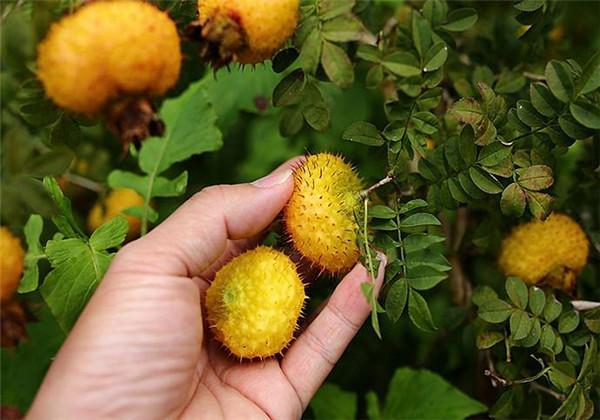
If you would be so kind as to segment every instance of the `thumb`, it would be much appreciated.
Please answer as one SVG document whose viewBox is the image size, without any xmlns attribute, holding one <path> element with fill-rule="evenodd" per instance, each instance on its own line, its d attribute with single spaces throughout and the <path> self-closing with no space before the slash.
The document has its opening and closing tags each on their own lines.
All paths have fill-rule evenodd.
<svg viewBox="0 0 600 420">
<path fill-rule="evenodd" d="M 192 277 L 200 274 L 216 260 L 224 251 L 228 240 L 246 239 L 256 235 L 268 227 L 288 201 L 293 189 L 292 169 L 299 159 L 294 159 L 287 162 L 265 177 L 248 184 L 226 185 L 218 185 L 205 188 L 187 201 L 168 218 L 144 237 L 130 244 L 122 250 L 114 265 L 119 266 L 125 258 L 130 267 L 132 263 L 154 273 Z"/>
</svg>

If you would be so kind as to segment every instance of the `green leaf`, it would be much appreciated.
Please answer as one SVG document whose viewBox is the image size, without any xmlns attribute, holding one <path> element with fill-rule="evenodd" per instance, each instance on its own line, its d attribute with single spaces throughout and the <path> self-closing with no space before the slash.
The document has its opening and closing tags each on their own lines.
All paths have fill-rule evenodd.
<svg viewBox="0 0 600 420">
<path fill-rule="evenodd" d="M 476 167 L 469 167 L 469 175 L 474 184 L 480 189 L 484 192 L 491 194 L 497 194 L 503 191 L 502 185 L 493 177 L 480 168 Z"/>
<path fill-rule="evenodd" d="M 376 64 L 371 67 L 367 73 L 365 80 L 366 87 L 370 89 L 375 89 L 379 87 L 384 78 L 383 67 L 382 65 Z"/>
<path fill-rule="evenodd" d="M 284 48 L 278 51 L 272 59 L 272 68 L 275 73 L 281 73 L 287 69 L 298 57 L 299 53 L 297 49 L 293 47 L 287 47 L 289 48 Z"/>
<path fill-rule="evenodd" d="M 408 283 L 406 279 L 401 278 L 391 286 L 386 297 L 385 305 L 385 309 L 388 316 L 395 323 L 401 316 L 407 303 L 408 295 Z"/>
<path fill-rule="evenodd" d="M 443 0 L 427 0 L 423 6 L 422 12 L 424 17 L 429 21 L 432 26 L 438 25 L 445 21 L 448 11 L 448 7 L 447 3 Z"/>
<path fill-rule="evenodd" d="M 72 151 L 66 147 L 62 146 L 57 146 L 51 150 L 42 154 L 36 156 L 28 160 L 23 170 L 26 173 L 30 176 L 35 177 L 54 176 L 63 174 L 69 167 L 73 161 L 74 155 Z"/>
<path fill-rule="evenodd" d="M 581 358 L 578 352 L 572 347 L 567 345 L 566 347 L 565 345 L 565 357 L 566 355 L 568 361 L 577 366 L 581 364 Z"/>
<path fill-rule="evenodd" d="M 317 131 L 321 132 L 325 131 L 329 127 L 330 119 L 330 111 L 328 106 L 324 103 L 318 103 L 307 105 L 302 108 L 302 114 L 305 120 L 311 127 Z"/>
<path fill-rule="evenodd" d="M 375 126 L 367 122 L 361 121 L 357 121 L 345 130 L 342 136 L 343 139 L 350 141 L 356 142 L 370 146 L 379 146 L 384 145 L 385 141 Z"/>
<path fill-rule="evenodd" d="M 402 220 L 401 219 L 400 228 L 405 229 L 413 228 L 417 227 L 435 225 L 441 225 L 440 221 L 433 215 L 429 213 L 417 213 L 407 217 Z"/>
<path fill-rule="evenodd" d="M 545 324 L 542 328 L 540 339 L 540 346 L 548 350 L 552 351 L 555 343 L 556 337 L 556 333 L 555 335 L 553 328 L 549 324 Z"/>
<path fill-rule="evenodd" d="M 525 124 L 530 127 L 541 127 L 546 124 L 544 118 L 540 115 L 537 112 L 530 102 L 525 100 L 518 100 L 517 103 L 517 115 L 520 120 Z"/>
<path fill-rule="evenodd" d="M 524 169 L 520 174 L 518 181 L 519 185 L 530 190 L 537 191 L 549 188 L 554 182 L 552 170 L 550 167 L 543 165 L 535 165 Z"/>
<path fill-rule="evenodd" d="M 369 420 L 382 420 L 380 409 L 380 405 L 378 397 L 376 393 L 372 391 L 370 391 L 365 395 L 366 409 L 367 416 Z"/>
<path fill-rule="evenodd" d="M 491 287 L 487 286 L 478 286 L 474 291 L 471 299 L 475 305 L 480 306 L 485 302 L 489 300 L 493 300 L 498 298 L 497 293 Z"/>
<path fill-rule="evenodd" d="M 374 205 L 368 209 L 368 214 L 370 217 L 382 219 L 391 219 L 396 217 L 396 211 L 386 206 L 382 205 Z"/>
<path fill-rule="evenodd" d="M 584 126 L 590 129 L 596 130 L 600 130 L 600 107 L 596 105 L 589 102 L 578 101 L 578 102 L 571 103 L 569 109 L 574 119 Z"/>
<path fill-rule="evenodd" d="M 461 187 L 457 177 L 451 177 L 453 178 L 448 178 L 445 182 L 447 185 L 448 190 L 450 194 L 453 199 L 460 203 L 468 203 L 470 200 L 470 198 L 465 191 Z"/>
<path fill-rule="evenodd" d="M 506 187 L 502 193 L 500 204 L 501 209 L 503 214 L 508 215 L 519 217 L 523 214 L 526 204 L 526 196 L 524 191 L 517 183 L 512 183 Z"/>
<path fill-rule="evenodd" d="M 432 32 L 428 22 L 417 12 L 413 9 L 411 16 L 411 30 L 413 42 L 415 47 L 418 52 L 420 57 L 424 57 L 425 54 L 431 43 Z"/>
<path fill-rule="evenodd" d="M 431 332 L 436 330 L 437 328 L 434 324 L 429 308 L 426 301 L 418 292 L 411 288 L 409 291 L 408 308 L 409 316 L 414 325 L 418 328 L 426 332 Z"/>
<path fill-rule="evenodd" d="M 533 325 L 532 319 L 529 317 L 525 311 L 516 310 L 511 314 L 510 321 L 510 327 L 511 335 L 514 340 L 520 340 L 526 338 L 529 334 L 532 329 Z"/>
<path fill-rule="evenodd" d="M 52 266 L 53 270 L 49 273 L 40 289 L 45 301 L 63 330 L 68 331 L 72 328 L 80 313 L 104 275 L 110 263 L 112 256 L 104 251 L 98 251 L 87 244 L 83 239 L 77 238 L 59 240 L 49 240 L 46 246 L 46 254 Z"/>
<path fill-rule="evenodd" d="M 365 29 L 361 21 L 355 16 L 351 14 L 345 14 L 339 16 L 324 23 L 322 27 L 322 33 L 324 38 L 329 41 L 336 42 L 345 42 L 358 41 L 363 38 Z"/>
<path fill-rule="evenodd" d="M 510 71 L 505 70 L 500 74 L 497 82 L 494 88 L 496 92 L 503 94 L 511 94 L 519 92 L 525 85 L 526 81 L 524 77 L 521 73 Z"/>
<path fill-rule="evenodd" d="M 545 220 L 551 212 L 554 201 L 553 197 L 549 195 L 549 194 L 531 191 L 526 191 L 527 200 L 529 209 L 533 216 L 540 220 Z"/>
<path fill-rule="evenodd" d="M 514 5 L 515 8 L 521 11 L 528 12 L 532 12 L 540 8 L 545 5 L 545 0 L 522 0 Z"/>
<path fill-rule="evenodd" d="M 477 335 L 476 340 L 476 345 L 478 349 L 483 350 L 488 349 L 492 347 L 496 344 L 504 340 L 505 336 L 501 333 L 496 331 L 485 331 L 487 332 L 482 332 Z"/>
<path fill-rule="evenodd" d="M 401 368 L 396 371 L 390 383 L 382 418 L 387 419 L 430 419 L 443 417 L 448 420 L 461 420 L 486 411 L 488 407 L 469 397 L 436 374 L 426 370 L 415 370 L 408 368 Z"/>
<path fill-rule="evenodd" d="M 218 150 L 222 145 L 222 135 L 216 125 L 217 116 L 209 100 L 203 81 L 199 81 L 191 85 L 183 94 L 176 98 L 166 100 L 161 107 L 160 115 L 166 126 L 166 133 L 164 137 L 153 137 L 145 140 L 139 153 L 139 167 L 153 179 L 175 163 L 185 160 L 194 155 L 200 154 L 204 152 Z M 203 118 L 198 118 L 199 114 Z"/>
<path fill-rule="evenodd" d="M 597 361 L 598 355 L 598 350 L 597 339 L 592 336 L 589 343 L 586 347 L 583 360 L 579 374 L 577 378 L 578 380 L 582 380 L 589 372 L 589 371 L 593 369 L 593 362 Z"/>
<path fill-rule="evenodd" d="M 548 62 L 545 69 L 545 75 L 546 81 L 553 95 L 563 103 L 567 103 L 573 94 L 574 86 L 572 77 L 569 69 L 565 63 L 554 60 Z"/>
<path fill-rule="evenodd" d="M 273 104 L 277 107 L 282 107 L 291 105 L 297 103 L 301 100 L 301 93 L 305 85 L 305 77 L 304 73 L 301 69 L 297 69 L 282 79 L 274 89 L 273 94 Z"/>
<path fill-rule="evenodd" d="M 63 193 L 55 179 L 49 176 L 46 176 L 43 181 L 44 187 L 54 202 L 58 210 L 58 215 L 52 218 L 53 222 L 59 230 L 62 233 L 67 237 L 73 238 L 78 237 L 86 237 L 76 221 L 72 210 L 70 201 Z"/>
<path fill-rule="evenodd" d="M 317 13 L 322 20 L 327 20 L 351 11 L 355 4 L 355 0 L 320 0 L 316 3 Z"/>
<path fill-rule="evenodd" d="M 38 262 L 44 255 L 44 251 L 40 243 L 40 238 L 43 228 L 43 220 L 40 215 L 34 214 L 30 215 L 28 220 L 24 227 L 24 234 L 27 245 L 27 251 L 24 262 L 24 273 L 18 288 L 18 293 L 27 293 L 37 289 L 39 282 L 39 271 Z"/>
<path fill-rule="evenodd" d="M 471 166 L 476 162 L 477 154 L 477 148 L 474 142 L 474 133 L 473 128 L 469 125 L 467 125 L 462 128 L 459 139 L 458 143 L 458 147 L 461 157 L 467 166 Z"/>
<path fill-rule="evenodd" d="M 442 67 L 446 60 L 448 56 L 448 49 L 447 45 L 443 42 L 438 42 L 430 47 L 425 55 L 424 60 L 424 65 L 423 72 L 430 72 L 438 69 Z"/>
<path fill-rule="evenodd" d="M 531 286 L 529 290 L 529 306 L 533 314 L 537 316 L 541 315 L 544 309 L 546 301 L 545 296 L 543 290 L 535 286 Z"/>
<path fill-rule="evenodd" d="M 581 96 L 582 95 L 592 92 L 600 87 L 600 51 L 594 54 L 587 63 L 583 69 L 582 74 L 577 83 L 577 90 Z"/>
<path fill-rule="evenodd" d="M 447 278 L 447 274 L 440 272 L 433 268 L 426 266 L 418 266 L 409 270 L 407 276 L 408 282 L 413 289 L 422 291 L 423 290 L 428 290 L 434 287 L 442 281 Z"/>
<path fill-rule="evenodd" d="M 545 85 L 541 83 L 532 83 L 530 86 L 530 98 L 534 108 L 541 114 L 546 117 L 554 117 L 560 109 L 560 105 L 553 95 Z"/>
<path fill-rule="evenodd" d="M 478 315 L 485 321 L 492 323 L 500 323 L 505 321 L 512 315 L 513 309 L 511 305 L 504 301 L 497 298 L 490 298 L 483 301 L 479 306 L 479 310 Z"/>
<path fill-rule="evenodd" d="M 539 319 L 535 318 L 532 321 L 532 327 L 529 333 L 526 337 L 519 341 L 518 345 L 525 347 L 532 347 L 536 345 L 539 341 L 541 336 L 541 325 Z"/>
<path fill-rule="evenodd" d="M 558 318 L 562 310 L 562 305 L 551 293 L 546 299 L 546 303 L 543 312 L 544 319 L 549 323 L 553 322 L 554 320 Z"/>
<path fill-rule="evenodd" d="M 568 390 L 576 381 L 575 376 L 575 371 L 574 366 L 570 363 L 566 361 L 562 361 L 558 362 L 550 363 L 551 369 L 548 376 L 553 385 L 554 385 L 560 390 L 564 392 Z"/>
<path fill-rule="evenodd" d="M 420 75 L 421 71 L 418 59 L 412 54 L 405 52 L 395 52 L 383 58 L 382 65 L 394 74 L 403 77 L 408 77 Z"/>
<path fill-rule="evenodd" d="M 355 393 L 342 390 L 339 386 L 331 383 L 324 383 L 319 389 L 311 400 L 310 405 L 316 420 L 353 419 L 356 417 L 357 402 L 357 396 Z"/>
<path fill-rule="evenodd" d="M 425 200 L 421 199 L 415 199 L 409 201 L 405 204 L 401 205 L 398 211 L 399 214 L 405 214 L 410 212 L 414 210 L 420 209 L 428 207 L 428 203 Z"/>
<path fill-rule="evenodd" d="M 490 144 L 496 140 L 497 131 L 495 126 L 489 119 L 485 118 L 477 124 L 475 136 L 475 142 L 477 145 L 484 146 Z"/>
<path fill-rule="evenodd" d="M 576 310 L 571 310 L 566 312 L 563 312 L 559 318 L 558 325 L 558 330 L 560 334 L 566 334 L 572 332 L 576 329 L 579 324 L 580 320 L 579 314 Z"/>
<path fill-rule="evenodd" d="M 302 45 L 299 57 L 302 69 L 306 74 L 315 74 L 319 65 L 321 56 L 321 51 L 323 42 L 320 31 L 315 28 L 308 36 Z M 275 106 L 285 106 L 286 102 L 293 103 L 297 100 L 297 97 L 304 86 L 304 76 L 298 73 L 298 69 L 286 77 L 280 83 L 275 89 L 273 96 Z M 281 89 L 281 92 L 277 89 Z"/>
<path fill-rule="evenodd" d="M 411 117 L 411 120 L 415 127 L 415 129 L 427 135 L 432 135 L 438 131 L 438 120 L 436 116 L 430 112 L 426 111 L 414 113 Z"/>
<path fill-rule="evenodd" d="M 594 132 L 579 124 L 571 115 L 563 115 L 559 117 L 559 125 L 562 130 L 570 137 L 577 140 L 582 140 L 590 137 Z"/>
<path fill-rule="evenodd" d="M 96 251 L 103 251 L 120 246 L 124 241 L 128 231 L 129 225 L 126 219 L 120 216 L 117 216 L 112 218 L 100 226 L 90 237 L 89 244 L 92 249 Z"/>
<path fill-rule="evenodd" d="M 499 142 L 494 142 L 487 145 L 482 148 L 479 154 L 478 163 L 485 166 L 493 166 L 498 164 L 504 160 L 511 155 L 512 147 L 506 146 Z"/>
<path fill-rule="evenodd" d="M 109 175 L 107 179 L 108 184 L 112 189 L 121 188 L 126 188 L 136 190 L 140 195 L 144 196 L 148 193 L 147 189 L 151 181 L 150 177 L 146 175 L 140 175 L 130 172 L 118 170 L 113 170 Z M 150 196 L 153 197 L 174 197 L 182 195 L 186 190 L 188 178 L 187 170 L 172 180 L 159 176 L 154 179 Z"/>
<path fill-rule="evenodd" d="M 358 48 L 356 53 L 357 57 L 365 61 L 373 63 L 381 63 L 381 52 L 378 48 L 371 45 L 361 44 Z"/>
<path fill-rule="evenodd" d="M 471 98 L 463 98 L 452 104 L 448 112 L 451 117 L 461 122 L 467 123 L 472 125 L 476 124 L 480 122 L 483 116 L 483 112 L 480 105 L 475 99 Z"/>
<path fill-rule="evenodd" d="M 467 194 L 474 199 L 479 200 L 485 198 L 486 194 L 479 189 L 473 182 L 467 172 L 462 172 L 458 174 L 459 184 L 463 190 Z"/>
<path fill-rule="evenodd" d="M 516 277 L 508 277 L 505 286 L 508 295 L 511 300 L 515 305 L 521 309 L 525 309 L 527 307 L 528 299 L 528 289 L 524 282 L 520 278 Z"/>
<path fill-rule="evenodd" d="M 40 311 L 36 315 L 38 320 L 27 324 L 27 339 L 21 342 L 18 346 L 10 348 L 2 347 L 0 351 L 1 356 L 2 376 L 1 398 L 3 406 L 17 406 L 22 413 L 26 412 L 38 391 L 48 368 L 56 355 L 64 338 L 64 334 L 46 306 L 42 306 Z"/>
<path fill-rule="evenodd" d="M 499 419 L 510 418 L 510 416 L 514 410 L 517 403 L 515 400 L 517 393 L 520 389 L 519 387 L 512 387 L 507 391 L 503 392 L 498 399 L 490 409 L 489 411 L 491 418 L 495 419 Z"/>
<path fill-rule="evenodd" d="M 81 130 L 76 121 L 67 114 L 63 114 L 57 122 L 52 128 L 50 132 L 50 143 L 54 145 L 58 145 L 60 144 L 74 146 L 79 144 L 81 139 Z"/>
<path fill-rule="evenodd" d="M 354 81 L 354 72 L 351 61 L 344 50 L 331 42 L 326 41 L 323 43 L 321 60 L 324 71 L 328 77 L 333 83 L 342 88 L 350 86 Z"/>
<path fill-rule="evenodd" d="M 451 11 L 447 16 L 446 23 L 441 26 L 441 28 L 452 32 L 463 31 L 468 29 L 473 26 L 477 22 L 478 18 L 477 11 L 472 8 L 462 8 Z"/>
<path fill-rule="evenodd" d="M 417 234 L 412 234 L 403 239 L 402 244 L 406 253 L 410 253 L 423 250 L 428 248 L 436 244 L 441 243 L 445 241 L 445 237 L 428 234 L 420 233 L 415 233 Z"/>
</svg>

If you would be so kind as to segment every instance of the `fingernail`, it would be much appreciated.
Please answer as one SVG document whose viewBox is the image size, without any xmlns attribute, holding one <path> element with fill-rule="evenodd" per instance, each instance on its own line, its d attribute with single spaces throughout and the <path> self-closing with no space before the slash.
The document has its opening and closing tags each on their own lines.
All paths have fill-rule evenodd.
<svg viewBox="0 0 600 420">
<path fill-rule="evenodd" d="M 260 188 L 269 188 L 283 183 L 287 181 L 291 177 L 292 173 L 292 169 L 285 169 L 287 170 L 272 173 L 251 183 L 253 185 Z"/>
</svg>

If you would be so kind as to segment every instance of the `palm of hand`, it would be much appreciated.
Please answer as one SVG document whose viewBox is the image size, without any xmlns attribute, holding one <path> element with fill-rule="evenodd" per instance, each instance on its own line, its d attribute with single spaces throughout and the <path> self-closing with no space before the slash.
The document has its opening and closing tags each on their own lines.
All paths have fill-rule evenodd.
<svg viewBox="0 0 600 420">
<path fill-rule="evenodd" d="M 203 322 L 201 297 L 215 271 L 234 255 L 255 243 L 285 204 L 293 187 L 290 178 L 275 174 L 280 181 L 270 186 L 239 185 L 206 189 L 190 200 L 144 238 L 130 244 L 121 250 L 54 361 L 29 414 L 31 418 L 184 418 L 298 418 L 368 315 L 369 307 L 360 291 L 360 283 L 368 280 L 366 270 L 358 264 L 340 283 L 324 308 L 290 347 L 283 358 L 243 363 L 229 356 L 211 336 Z M 384 264 L 380 264 L 378 283 L 382 281 Z M 214 202 L 221 203 L 215 210 Z"/>
</svg>

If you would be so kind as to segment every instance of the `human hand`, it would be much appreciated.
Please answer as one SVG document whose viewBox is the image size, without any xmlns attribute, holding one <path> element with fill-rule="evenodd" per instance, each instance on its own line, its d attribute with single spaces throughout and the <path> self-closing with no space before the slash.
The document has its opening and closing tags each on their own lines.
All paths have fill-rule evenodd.
<svg viewBox="0 0 600 420">
<path fill-rule="evenodd" d="M 242 363 L 229 355 L 205 330 L 201 297 L 218 269 L 231 258 L 258 243 L 264 231 L 286 204 L 293 189 L 292 165 L 291 160 L 266 177 L 251 184 L 225 185 L 206 188 L 194 196 L 146 236 L 127 245 L 118 253 L 101 283 L 56 357 L 27 417 L 56 419 L 89 418 L 165 419 L 172 418 L 268 418 L 279 419 L 298 418 L 369 314 L 370 309 L 360 291 L 360 284 L 369 280 L 365 269 L 359 264 L 344 277 L 320 312 L 291 345 L 283 357 Z M 381 284 L 385 264 L 381 263 L 376 284 Z"/>
</svg>

